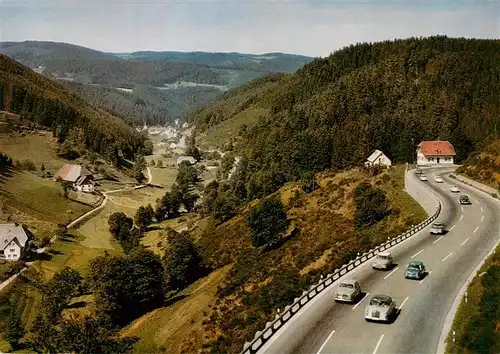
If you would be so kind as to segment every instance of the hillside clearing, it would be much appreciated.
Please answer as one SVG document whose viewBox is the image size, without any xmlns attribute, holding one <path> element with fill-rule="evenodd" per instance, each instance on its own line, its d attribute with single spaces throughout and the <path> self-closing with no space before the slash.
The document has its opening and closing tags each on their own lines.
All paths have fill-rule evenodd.
<svg viewBox="0 0 500 354">
<path fill-rule="evenodd" d="M 268 117 L 270 113 L 268 109 L 262 108 L 251 108 L 241 112 L 220 124 L 211 127 L 204 133 L 200 134 L 199 141 L 200 147 L 207 149 L 213 147 L 221 146 L 229 142 L 231 137 L 237 137 L 239 130 L 243 124 L 250 126 L 254 123 L 261 117 Z"/>
<path fill-rule="evenodd" d="M 26 225 L 31 229 L 37 238 L 41 238 L 45 236 L 52 236 L 59 224 L 66 224 L 81 215 L 90 210 L 100 202 L 98 197 L 92 199 L 93 205 L 88 205 L 72 200 L 77 198 L 77 193 L 71 192 L 68 199 L 63 197 L 61 187 L 53 181 L 49 179 L 43 179 L 29 172 L 25 172 L 10 170 L 10 176 L 0 176 L 0 220 L 5 221 L 8 219 L 13 220 Z"/>
</svg>

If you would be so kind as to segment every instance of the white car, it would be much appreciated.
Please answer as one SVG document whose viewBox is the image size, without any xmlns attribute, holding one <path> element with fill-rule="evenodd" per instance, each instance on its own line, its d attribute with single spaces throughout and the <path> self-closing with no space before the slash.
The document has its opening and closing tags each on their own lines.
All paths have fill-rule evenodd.
<svg viewBox="0 0 500 354">
<path fill-rule="evenodd" d="M 365 310 L 365 321 L 377 321 L 390 322 L 392 318 L 393 318 L 397 311 L 395 301 L 391 297 L 387 295 L 378 294 L 371 297 L 369 304 Z"/>
<path fill-rule="evenodd" d="M 433 223 L 430 229 L 430 233 L 433 234 L 439 234 L 441 235 L 445 233 L 445 224 L 442 222 L 437 222 Z"/>
<path fill-rule="evenodd" d="M 441 176 L 435 176 L 435 182 L 438 183 L 443 183 L 443 180 Z"/>
<path fill-rule="evenodd" d="M 382 253 L 378 253 L 372 265 L 373 270 L 374 269 L 382 269 L 386 270 L 392 268 L 394 264 L 392 256 L 389 252 L 380 252 Z"/>
<path fill-rule="evenodd" d="M 456 193 L 460 192 L 460 190 L 458 186 L 457 185 L 453 185 L 450 190 L 451 192 Z"/>
<path fill-rule="evenodd" d="M 347 302 L 354 303 L 361 293 L 361 289 L 358 281 L 351 279 L 345 279 L 347 280 L 341 281 L 335 294 L 334 300 L 337 302 Z"/>
<path fill-rule="evenodd" d="M 428 179 L 426 175 L 422 175 L 418 178 L 422 181 L 428 181 Z"/>
</svg>

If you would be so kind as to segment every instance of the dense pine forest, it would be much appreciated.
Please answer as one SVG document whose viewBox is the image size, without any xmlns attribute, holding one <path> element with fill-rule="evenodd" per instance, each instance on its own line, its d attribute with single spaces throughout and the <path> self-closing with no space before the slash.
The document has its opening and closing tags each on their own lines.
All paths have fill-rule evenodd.
<svg viewBox="0 0 500 354">
<path fill-rule="evenodd" d="M 500 41 L 457 39 L 438 36 L 427 38 L 419 38 L 352 45 L 336 52 L 325 58 L 319 58 L 304 66 L 295 74 L 272 76 L 258 80 L 225 95 L 217 104 L 199 109 L 189 120 L 195 122 L 200 132 L 245 111 L 261 108 L 267 108 L 269 114 L 258 116 L 240 129 L 238 151 L 247 161 L 241 182 L 245 185 L 249 199 L 262 196 L 274 190 L 285 181 L 301 178 L 307 171 L 319 171 L 329 168 L 343 168 L 361 164 L 374 149 L 380 149 L 396 162 L 412 162 L 416 144 L 421 140 L 432 139 L 448 140 L 456 147 L 459 164 L 472 152 L 482 148 L 500 127 L 499 103 L 500 91 Z"/>
<path fill-rule="evenodd" d="M 61 144 L 65 143 L 68 150 L 83 150 L 87 149 L 104 155 L 112 160 L 116 160 L 120 149 L 125 157 L 132 157 L 137 153 L 151 148 L 146 142 L 146 137 L 141 135 L 130 126 L 120 119 L 105 111 L 91 106 L 80 98 L 67 92 L 62 86 L 34 72 L 4 55 L 0 55 L 0 110 L 16 113 L 36 125 L 50 128 Z"/>
</svg>

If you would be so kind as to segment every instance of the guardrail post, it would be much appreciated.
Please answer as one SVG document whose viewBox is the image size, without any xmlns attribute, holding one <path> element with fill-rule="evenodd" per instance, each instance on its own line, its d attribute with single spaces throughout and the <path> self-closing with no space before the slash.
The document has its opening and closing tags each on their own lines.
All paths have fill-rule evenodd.
<svg viewBox="0 0 500 354">
<path fill-rule="evenodd" d="M 453 343 L 455 343 L 456 337 L 455 339 L 456 335 L 456 333 L 457 332 L 453 331 L 452 336 Z"/>
<path fill-rule="evenodd" d="M 467 291 L 465 293 L 465 302 L 466 304 L 468 300 Z"/>
</svg>

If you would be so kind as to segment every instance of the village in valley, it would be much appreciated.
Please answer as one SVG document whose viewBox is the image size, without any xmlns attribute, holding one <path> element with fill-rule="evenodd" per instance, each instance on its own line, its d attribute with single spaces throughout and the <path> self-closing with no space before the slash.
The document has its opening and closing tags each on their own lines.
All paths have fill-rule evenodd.
<svg viewBox="0 0 500 354">
<path fill-rule="evenodd" d="M 32 265 L 48 277 L 52 274 L 53 263 L 71 261 L 75 254 L 89 249 L 88 257 L 118 250 L 119 246 L 108 230 L 108 219 L 111 214 L 121 211 L 133 218 L 139 207 L 149 205 L 155 206 L 176 180 L 178 168 L 182 164 L 194 167 L 198 174 L 198 181 L 191 190 L 197 197 L 195 204 L 201 203 L 203 186 L 215 179 L 221 160 L 227 153 L 216 149 L 196 150 L 195 156 L 188 155 L 192 129 L 185 123 L 181 126 L 178 120 L 172 126 L 143 126 L 136 129 L 142 133 L 148 135 L 153 144 L 153 154 L 142 157 L 144 178 L 138 179 L 125 171 L 131 170 L 137 162 L 123 158 L 122 164 L 125 168 L 117 168 L 98 155 L 91 153 L 70 161 L 58 156 L 51 132 L 22 126 L 22 119 L 16 115 L 3 113 L 0 150 L 6 152 L 20 171 L 14 172 L 20 184 L 4 186 L 0 198 L 0 288 L 5 287 L 24 267 Z M 165 228 L 180 231 L 196 228 L 198 217 L 181 208 L 181 216 L 173 220 L 166 220 L 145 234 L 140 242 L 155 251 Z M 227 177 L 231 178 L 240 158 L 236 157 Z M 17 120 L 19 125 L 15 130 L 10 128 L 13 120 Z M 31 199 L 32 194 L 41 192 L 39 199 Z M 83 256 L 82 264 L 89 259 Z"/>
<path fill-rule="evenodd" d="M 173 125 L 148 127 L 146 123 L 135 130 L 147 135 L 153 144 L 153 154 L 143 157 L 146 176 L 136 180 L 122 170 L 114 168 L 94 154 L 86 155 L 76 161 L 64 163 L 62 159 L 42 160 L 52 152 L 39 155 L 36 151 L 30 151 L 31 145 L 39 147 L 35 141 L 50 142 L 51 138 L 49 132 L 28 130 L 18 135 L 10 130 L 8 139 L 3 139 L 0 147 L 9 152 L 13 159 L 18 155 L 9 148 L 9 139 L 15 145 L 22 139 L 28 142 L 26 153 L 42 166 L 37 174 L 36 168 L 24 172 L 34 174 L 36 178 L 60 192 L 59 198 L 85 206 L 80 209 L 80 213 L 67 210 L 69 214 L 54 227 L 46 227 L 47 221 L 41 222 L 27 219 L 19 209 L 12 213 L 8 201 L 3 200 L 0 216 L 0 262 L 16 261 L 22 265 L 4 267 L 4 276 L 0 275 L 0 280 L 5 280 L 10 276 L 14 276 L 24 265 L 24 261 L 31 262 L 41 258 L 46 246 L 73 229 L 70 233 L 83 236 L 82 243 L 85 247 L 112 250 L 116 248 L 116 243 L 109 234 L 107 222 L 110 215 L 115 212 L 122 211 L 132 216 L 140 206 L 150 204 L 154 206 L 175 181 L 178 169 L 181 164 L 192 166 L 199 172 L 199 182 L 194 187 L 193 191 L 197 196 L 195 206 L 202 202 L 203 187 L 215 179 L 222 159 L 226 156 L 230 156 L 232 167 L 224 174 L 218 175 L 229 179 L 236 170 L 241 158 L 227 151 L 211 148 L 200 150 L 194 145 L 193 128 L 176 120 Z M 424 141 L 417 145 L 416 157 L 418 165 L 452 164 L 455 153 L 453 146 L 448 141 Z M 180 231 L 196 228 L 198 219 L 195 215 L 184 210 L 184 214 L 177 221 L 169 220 L 158 229 L 162 231 L 165 227 Z M 391 160 L 383 151 L 376 150 L 366 158 L 364 166 L 368 168 L 379 166 L 389 168 L 392 164 Z M 156 230 L 146 234 L 142 241 L 143 245 L 156 248 L 155 244 L 161 237 L 161 232 Z M 133 167 L 137 162 L 123 159 L 124 166 Z M 15 162 L 21 166 L 31 160 Z M 4 113 L 8 122 L 13 115 Z M 54 167 L 54 173 L 44 166 Z M 52 203 L 48 199 L 44 203 Z M 193 155 L 187 154 L 196 151 Z"/>
</svg>

